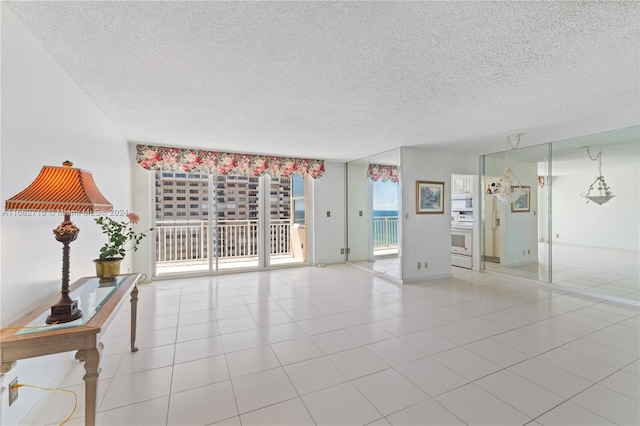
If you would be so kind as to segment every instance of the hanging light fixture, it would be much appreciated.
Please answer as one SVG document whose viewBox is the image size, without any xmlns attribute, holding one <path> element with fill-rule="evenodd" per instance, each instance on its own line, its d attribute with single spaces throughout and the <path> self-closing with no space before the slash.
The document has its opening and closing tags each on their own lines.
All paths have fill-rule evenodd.
<svg viewBox="0 0 640 426">
<path fill-rule="evenodd" d="M 598 161 L 598 175 L 590 186 L 586 194 L 582 194 L 580 195 L 588 199 L 587 204 L 590 200 L 599 205 L 601 205 L 611 200 L 614 196 L 612 193 L 610 187 L 606 183 L 602 174 L 601 169 L 601 158 L 602 156 L 601 151 L 594 157 L 590 154 L 589 145 L 584 147 L 585 148 L 589 157 L 593 161 Z M 593 190 L 597 182 L 597 187 L 598 195 L 590 195 Z"/>
<path fill-rule="evenodd" d="M 511 140 L 511 135 L 507 135 L 507 145 L 508 149 L 506 152 L 506 167 L 504 170 L 502 175 L 496 184 L 496 189 L 493 195 L 502 203 L 512 203 L 525 193 L 518 177 L 511 168 L 509 162 L 509 151 L 515 149 L 519 146 L 520 140 L 522 133 L 517 133 L 512 136 L 517 138 L 515 146 L 513 144 Z"/>
</svg>

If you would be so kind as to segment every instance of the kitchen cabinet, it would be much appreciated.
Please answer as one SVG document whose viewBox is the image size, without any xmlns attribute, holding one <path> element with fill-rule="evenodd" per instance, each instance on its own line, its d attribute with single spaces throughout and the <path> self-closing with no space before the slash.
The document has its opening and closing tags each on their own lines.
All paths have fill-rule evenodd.
<svg viewBox="0 0 640 426">
<path fill-rule="evenodd" d="M 452 194 L 473 194 L 473 175 L 452 175 Z"/>
</svg>

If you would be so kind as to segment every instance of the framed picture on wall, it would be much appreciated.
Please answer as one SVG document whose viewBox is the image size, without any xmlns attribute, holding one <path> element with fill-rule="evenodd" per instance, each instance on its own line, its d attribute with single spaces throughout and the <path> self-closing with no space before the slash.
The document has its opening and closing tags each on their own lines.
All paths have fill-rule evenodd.
<svg viewBox="0 0 640 426">
<path fill-rule="evenodd" d="M 416 214 L 444 214 L 444 182 L 420 181 L 416 181 Z"/>
<path fill-rule="evenodd" d="M 522 212 L 530 212 L 530 186 L 522 186 L 523 194 L 511 204 L 511 212 L 515 213 Z"/>
</svg>

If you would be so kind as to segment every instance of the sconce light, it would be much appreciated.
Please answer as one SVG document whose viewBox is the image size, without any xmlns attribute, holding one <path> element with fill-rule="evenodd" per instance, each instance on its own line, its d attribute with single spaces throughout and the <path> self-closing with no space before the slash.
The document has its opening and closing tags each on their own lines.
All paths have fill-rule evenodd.
<svg viewBox="0 0 640 426">
<path fill-rule="evenodd" d="M 69 257 L 70 251 L 69 244 L 77 238 L 79 230 L 70 220 L 70 213 L 105 211 L 111 210 L 112 206 L 100 192 L 96 185 L 90 172 L 72 167 L 73 163 L 65 161 L 62 167 L 44 166 L 35 180 L 23 191 L 6 201 L 6 211 L 25 211 L 58 212 L 64 214 L 64 220 L 58 227 L 53 230 L 56 240 L 63 244 L 63 260 L 61 297 L 59 301 L 51 307 L 51 315 L 46 319 L 47 324 L 69 322 L 82 317 L 82 313 L 78 306 L 77 300 L 72 300 L 69 295 Z"/>
<path fill-rule="evenodd" d="M 507 145 L 508 149 L 506 152 L 506 167 L 496 185 L 496 188 L 493 194 L 501 203 L 512 203 L 525 193 L 525 192 L 522 188 L 519 178 L 512 170 L 509 163 L 509 151 L 515 149 L 519 146 L 520 140 L 522 133 L 513 134 L 517 139 L 515 146 L 512 144 L 510 135 L 507 136 Z"/>
<path fill-rule="evenodd" d="M 588 199 L 587 204 L 590 200 L 599 205 L 601 205 L 611 200 L 614 196 L 612 193 L 610 187 L 606 183 L 602 174 L 601 169 L 601 158 L 602 156 L 601 151 L 593 158 L 590 153 L 589 146 L 585 146 L 585 148 L 589 157 L 592 161 L 598 161 L 598 175 L 591 185 L 590 185 L 587 193 L 580 195 Z M 596 183 L 597 185 L 598 195 L 590 195 L 593 190 Z"/>
</svg>

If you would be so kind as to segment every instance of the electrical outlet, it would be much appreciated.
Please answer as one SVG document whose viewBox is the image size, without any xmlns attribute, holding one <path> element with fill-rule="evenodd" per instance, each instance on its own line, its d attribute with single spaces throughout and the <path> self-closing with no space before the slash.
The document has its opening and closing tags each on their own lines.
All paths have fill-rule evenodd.
<svg viewBox="0 0 640 426">
<path fill-rule="evenodd" d="M 345 251 L 343 247 L 340 251 L 340 254 L 345 254 Z"/>
<path fill-rule="evenodd" d="M 527 254 L 530 255 L 530 249 L 527 249 Z"/>
<path fill-rule="evenodd" d="M 421 264 L 419 261 L 417 264 L 417 268 L 418 270 L 421 269 Z"/>
<path fill-rule="evenodd" d="M 557 232 L 556 237 L 557 238 L 559 238 L 559 234 Z"/>
<path fill-rule="evenodd" d="M 9 383 L 9 406 L 11 406 L 18 397 L 18 390 L 19 388 L 17 386 L 18 382 L 18 378 L 17 377 Z"/>
<path fill-rule="evenodd" d="M 426 260 L 424 263 L 424 268 L 427 269 L 428 267 L 428 263 Z"/>
</svg>

